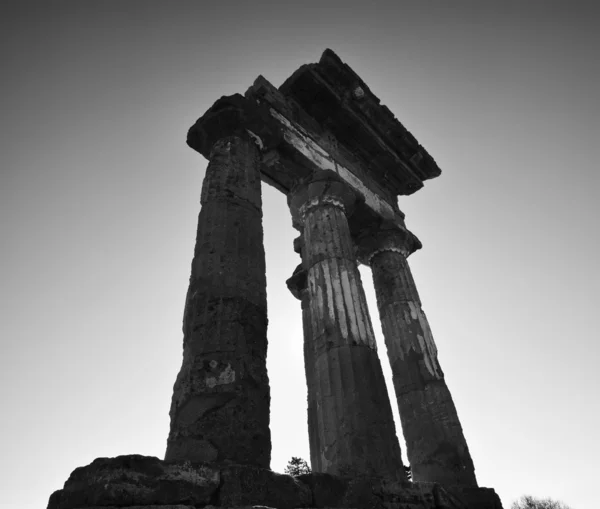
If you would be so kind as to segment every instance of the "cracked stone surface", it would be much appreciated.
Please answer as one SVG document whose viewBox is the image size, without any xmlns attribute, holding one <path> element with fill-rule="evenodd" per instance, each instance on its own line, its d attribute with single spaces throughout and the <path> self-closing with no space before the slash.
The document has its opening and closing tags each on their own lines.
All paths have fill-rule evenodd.
<svg viewBox="0 0 600 509">
<path fill-rule="evenodd" d="M 62 488 L 51 495 L 47 509 L 107 509 L 126 507 L 133 509 L 197 509 L 202 508 L 257 509 L 261 508 L 288 509 L 310 508 L 371 509 L 503 509 L 500 500 L 493 490 L 485 488 L 441 486 L 435 483 L 416 483 L 392 481 L 377 477 L 361 477 L 353 478 L 314 473 L 293 477 L 255 466 L 239 465 L 220 466 L 208 463 L 180 462 L 167 462 L 154 457 L 129 455 L 112 458 L 98 458 L 88 465 L 74 470 Z"/>
<path fill-rule="evenodd" d="M 265 261 L 263 242 L 260 174 L 258 168 L 258 151 L 252 140 L 228 136 L 217 142 L 213 148 L 203 185 L 196 243 L 184 315 L 184 349 L 182 366 L 175 383 L 170 413 L 171 427 L 165 459 L 170 460 L 228 462 L 269 466 L 271 449 L 269 423 L 270 392 L 266 364 L 267 342 L 267 315 Z"/>
<path fill-rule="evenodd" d="M 157 458 L 137 455 L 130 455 L 113 458 L 99 458 L 87 466 L 75 469 L 65 484 L 63 489 L 52 494 L 47 509 L 74 509 L 101 506 L 166 506 L 209 504 L 220 483 L 220 471 L 209 466 L 201 465 L 192 466 L 185 463 L 166 463 Z"/>
<path fill-rule="evenodd" d="M 374 285 L 382 327 L 392 371 L 394 385 L 404 437 L 407 445 L 407 454 L 415 481 L 437 482 L 449 485 L 477 486 L 474 467 L 454 403 L 438 360 L 437 348 L 406 258 L 419 244 L 410 232 L 394 229 L 383 230 L 359 240 L 362 258 L 368 260 L 372 269 Z"/>
</svg>

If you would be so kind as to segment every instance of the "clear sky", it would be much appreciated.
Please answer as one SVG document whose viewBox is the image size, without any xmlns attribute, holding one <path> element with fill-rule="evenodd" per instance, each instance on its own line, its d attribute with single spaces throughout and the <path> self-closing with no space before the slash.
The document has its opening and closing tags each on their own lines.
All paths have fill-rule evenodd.
<svg viewBox="0 0 600 509">
<path fill-rule="evenodd" d="M 444 173 L 413 196 L 399 199 L 408 224 L 425 246 L 409 259 L 482 486 L 495 487 L 506 507 L 523 493 L 562 499 L 576 509 L 596 509 L 600 444 L 600 382 L 598 334 L 599 247 L 600 41 L 592 2 L 400 1 L 190 1 L 3 2 L 0 8 L 0 171 L 0 345 L 0 469 L 2 509 L 40 509 L 74 469 L 97 458 L 131 453 L 164 456 L 172 387 L 182 359 L 182 317 L 206 161 L 185 145 L 186 130 L 218 97 L 244 91 L 260 73 L 278 87 L 300 64 L 316 62 L 327 46 L 349 64 L 434 157 Z M 292 455 L 308 458 L 300 305 L 284 286 L 299 261 L 291 246 L 295 235 L 283 194 L 263 185 L 268 287 L 273 469 L 281 472 Z M 361 267 L 385 373 L 390 373 L 380 328 L 369 269 Z"/>
</svg>

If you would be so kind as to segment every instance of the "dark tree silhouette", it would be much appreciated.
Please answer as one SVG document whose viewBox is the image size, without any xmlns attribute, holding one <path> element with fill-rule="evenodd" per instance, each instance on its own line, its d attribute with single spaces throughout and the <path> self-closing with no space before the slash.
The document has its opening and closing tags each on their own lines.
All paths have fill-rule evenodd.
<svg viewBox="0 0 600 509">
<path fill-rule="evenodd" d="M 301 458 L 297 457 L 293 457 L 288 463 L 284 471 L 287 474 L 293 476 L 299 476 L 299 475 L 311 473 L 311 469 L 305 460 Z"/>
<path fill-rule="evenodd" d="M 547 498 L 540 499 L 529 495 L 524 495 L 519 499 L 511 504 L 511 509 L 572 509 L 561 501 L 554 500 Z"/>
</svg>

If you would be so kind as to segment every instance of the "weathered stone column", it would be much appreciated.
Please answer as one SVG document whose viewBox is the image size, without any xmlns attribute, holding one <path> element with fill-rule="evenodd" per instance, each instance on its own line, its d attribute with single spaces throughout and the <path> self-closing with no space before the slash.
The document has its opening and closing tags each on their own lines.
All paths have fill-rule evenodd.
<svg viewBox="0 0 600 509">
<path fill-rule="evenodd" d="M 308 366 L 314 364 L 314 359 L 311 353 L 313 334 L 311 326 L 310 300 L 307 283 L 307 270 L 300 264 L 295 270 L 292 276 L 286 282 L 289 290 L 297 299 L 301 301 L 303 333 L 304 339 L 304 349 L 305 371 L 307 374 L 307 383 L 313 383 L 308 388 L 307 409 L 309 445 L 311 464 L 311 468 L 316 472 L 322 448 L 318 431 L 319 427 L 318 422 L 316 398 L 309 396 L 315 393 L 314 376 L 308 377 L 308 372 L 312 370 Z M 301 236 L 295 240 L 295 247 L 302 243 Z M 299 248 L 297 253 L 301 254 Z"/>
<path fill-rule="evenodd" d="M 312 468 L 318 472 L 355 476 L 367 475 L 399 480 L 405 477 L 389 399 L 376 349 L 374 336 L 346 216 L 351 210 L 356 198 L 355 193 L 344 183 L 334 179 L 330 172 L 319 172 L 291 193 L 288 199 L 296 227 L 303 233 L 302 257 L 307 289 L 301 296 L 303 302 L 305 335 L 305 363 L 308 391 L 309 429 Z"/>
<path fill-rule="evenodd" d="M 261 188 L 258 150 L 251 140 L 237 136 L 220 138 L 212 148 L 203 185 L 196 243 L 184 315 L 184 342 L 183 363 L 175 384 L 170 414 L 171 426 L 165 460 L 180 460 L 242 463 L 269 468 L 271 449 L 269 423 L 270 396 L 266 365 L 267 341 L 267 315 L 265 261 L 263 242 Z"/>
<path fill-rule="evenodd" d="M 395 389 L 403 431 L 407 448 L 407 454 L 415 481 L 439 482 L 443 484 L 477 486 L 474 467 L 452 398 L 444 379 L 444 374 L 438 362 L 437 349 L 406 258 L 421 245 L 417 238 L 407 230 L 390 225 L 384 225 L 376 231 L 365 234 L 358 238 L 360 260 L 371 266 L 381 322 L 392 370 Z"/>
</svg>

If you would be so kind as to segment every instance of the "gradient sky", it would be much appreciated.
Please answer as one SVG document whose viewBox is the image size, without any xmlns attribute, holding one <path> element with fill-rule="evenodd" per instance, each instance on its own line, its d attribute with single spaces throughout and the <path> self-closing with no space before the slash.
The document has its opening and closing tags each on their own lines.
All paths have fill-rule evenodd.
<svg viewBox="0 0 600 509">
<path fill-rule="evenodd" d="M 482 486 L 495 487 L 506 508 L 522 494 L 560 498 L 575 509 L 597 508 L 598 458 L 600 454 L 600 353 L 598 329 L 599 247 L 600 39 L 591 2 L 384 2 L 139 1 L 5 2 L 0 6 L 1 108 L 0 156 L 1 324 L 0 507 L 10 509 L 40 509 L 75 469 L 97 458 L 131 453 L 164 456 L 172 387 L 182 359 L 182 319 L 206 160 L 185 145 L 186 130 L 218 97 L 244 91 L 260 73 L 277 87 L 301 64 L 317 61 L 328 46 L 347 62 L 434 157 L 444 173 L 413 196 L 399 198 L 409 226 L 425 246 L 409 259 Z M 281 472 L 292 455 L 309 458 L 300 307 L 284 284 L 300 260 L 291 247 L 295 236 L 283 194 L 263 185 L 269 307 L 269 372 L 272 396 L 273 469 Z M 396 406 L 368 267 L 361 270 L 378 339 L 380 356 Z"/>
</svg>

